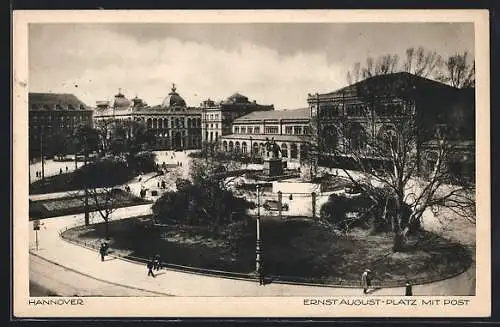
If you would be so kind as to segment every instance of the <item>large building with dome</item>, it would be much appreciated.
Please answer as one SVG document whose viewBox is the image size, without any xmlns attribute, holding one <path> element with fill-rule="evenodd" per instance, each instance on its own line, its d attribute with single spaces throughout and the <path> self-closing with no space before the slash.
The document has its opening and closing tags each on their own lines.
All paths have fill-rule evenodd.
<svg viewBox="0 0 500 327">
<path fill-rule="evenodd" d="M 103 122 L 116 121 L 136 121 L 143 122 L 148 129 L 153 130 L 156 137 L 156 143 L 154 147 L 157 150 L 171 150 L 192 149 L 201 148 L 201 109 L 193 107 L 188 107 L 185 100 L 177 92 L 176 85 L 173 85 L 170 91 L 160 105 L 150 106 L 137 96 L 132 99 L 127 99 L 125 95 L 120 91 L 116 94 L 112 103 L 108 101 L 97 101 L 94 116 L 94 120 L 97 125 Z"/>
</svg>

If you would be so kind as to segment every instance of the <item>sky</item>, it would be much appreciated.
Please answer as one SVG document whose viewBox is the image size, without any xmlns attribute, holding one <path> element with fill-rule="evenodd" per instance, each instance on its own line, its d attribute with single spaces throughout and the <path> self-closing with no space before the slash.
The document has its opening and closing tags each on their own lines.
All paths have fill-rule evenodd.
<svg viewBox="0 0 500 327">
<path fill-rule="evenodd" d="M 346 73 L 357 62 L 364 62 L 368 56 L 376 57 L 386 54 L 397 54 L 403 59 L 406 48 L 422 46 L 445 57 L 466 51 L 474 55 L 474 32 L 472 23 L 333 23 L 187 24 L 150 24 L 144 23 L 114 24 L 29 24 L 29 91 L 37 92 L 73 93 L 89 106 L 94 106 L 96 101 L 112 99 L 119 89 L 129 98 L 140 97 L 150 105 L 160 104 L 170 91 L 172 83 L 176 83 L 177 91 L 186 101 L 189 106 L 197 106 L 205 99 L 222 100 L 237 92 L 262 104 L 274 104 L 276 109 L 307 107 L 307 94 L 333 91 L 347 84 Z"/>
</svg>

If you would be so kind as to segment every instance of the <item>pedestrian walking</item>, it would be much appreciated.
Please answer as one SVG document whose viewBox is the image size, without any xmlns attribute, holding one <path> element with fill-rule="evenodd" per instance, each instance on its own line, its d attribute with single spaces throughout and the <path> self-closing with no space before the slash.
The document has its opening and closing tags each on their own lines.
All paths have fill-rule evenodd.
<svg viewBox="0 0 500 327">
<path fill-rule="evenodd" d="M 60 168 L 59 173 L 60 174 L 64 173 L 63 172 L 62 168 Z"/>
<path fill-rule="evenodd" d="M 366 270 L 362 273 L 362 277 L 363 293 L 366 294 L 367 294 L 368 290 L 371 286 L 371 270 L 369 269 L 364 269 Z"/>
<path fill-rule="evenodd" d="M 102 243 L 100 247 L 100 250 L 99 250 L 101 258 L 101 261 L 105 261 L 104 260 L 106 253 L 106 248 L 105 243 Z"/>
<path fill-rule="evenodd" d="M 147 264 L 148 272 L 148 276 L 150 276 L 155 277 L 154 272 L 153 274 L 154 262 L 151 260 L 149 260 Z"/>
<path fill-rule="evenodd" d="M 405 296 L 413 296 L 412 287 L 412 286 L 410 282 L 411 281 L 406 281 L 405 288 Z"/>
<path fill-rule="evenodd" d="M 156 271 L 160 270 L 161 266 L 160 260 L 160 256 L 158 253 L 156 256 L 155 254 L 154 263 L 154 268 Z"/>
<path fill-rule="evenodd" d="M 65 167 L 66 173 L 68 172 L 68 166 Z"/>
</svg>

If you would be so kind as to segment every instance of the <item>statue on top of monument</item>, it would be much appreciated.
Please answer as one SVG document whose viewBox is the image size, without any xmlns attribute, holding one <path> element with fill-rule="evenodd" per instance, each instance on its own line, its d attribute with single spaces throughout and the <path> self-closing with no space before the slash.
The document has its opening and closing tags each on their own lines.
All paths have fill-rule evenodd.
<svg viewBox="0 0 500 327">
<path fill-rule="evenodd" d="M 274 139 L 273 137 L 270 141 L 269 138 L 266 138 L 266 144 L 267 157 L 273 159 L 278 159 L 281 152 L 281 150 L 278 144 L 276 144 Z"/>
</svg>

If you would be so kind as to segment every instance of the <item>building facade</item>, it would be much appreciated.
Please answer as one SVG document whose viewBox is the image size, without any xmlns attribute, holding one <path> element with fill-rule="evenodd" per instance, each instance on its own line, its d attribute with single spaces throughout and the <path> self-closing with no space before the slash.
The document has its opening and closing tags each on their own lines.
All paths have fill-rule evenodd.
<svg viewBox="0 0 500 327">
<path fill-rule="evenodd" d="M 262 157 L 266 150 L 265 146 L 267 142 L 273 141 L 280 147 L 282 160 L 289 162 L 299 162 L 306 158 L 308 146 L 311 134 L 310 123 L 310 111 L 307 107 L 302 109 L 286 110 L 278 110 L 254 112 L 235 119 L 232 125 L 232 134 L 222 136 L 220 143 L 220 147 L 223 152 L 234 152 L 253 157 Z"/>
<path fill-rule="evenodd" d="M 194 149 L 201 148 L 201 109 L 187 106 L 185 101 L 176 91 L 175 85 L 173 85 L 171 91 L 164 99 L 160 105 L 150 106 L 141 99 L 136 97 L 131 100 L 128 99 L 120 92 L 116 95 L 113 103 L 102 101 L 97 102 L 97 106 L 94 117 L 96 123 L 115 120 L 122 121 L 133 121 L 142 122 L 149 131 L 153 132 L 156 139 L 156 144 L 152 147 L 156 150 L 173 150 Z"/>
<path fill-rule="evenodd" d="M 93 111 L 73 94 L 47 93 L 29 93 L 28 105 L 29 109 L 29 151 L 30 159 L 39 156 L 43 153 L 44 156 L 53 156 L 58 153 L 63 153 L 69 150 L 70 145 L 66 142 L 78 126 L 92 126 L 92 119 Z"/>
<path fill-rule="evenodd" d="M 349 156 L 349 152 L 356 151 L 370 155 L 369 140 L 377 139 L 393 132 L 397 121 L 408 120 L 416 127 L 416 149 L 419 162 L 419 168 L 432 166 L 432 162 L 436 132 L 446 130 L 448 140 L 456 145 L 456 152 L 450 163 L 457 174 L 475 175 L 475 111 L 474 90 L 458 89 L 444 84 L 407 73 L 397 73 L 373 77 L 330 93 L 309 95 L 308 102 L 320 149 L 336 156 Z"/>
<path fill-rule="evenodd" d="M 243 116 L 252 112 L 258 112 L 274 110 L 274 105 L 261 105 L 256 103 L 256 101 L 250 102 L 247 97 L 238 93 L 237 92 L 223 101 L 216 103 L 209 99 L 205 101 L 200 105 L 202 112 L 201 132 L 202 136 L 202 142 L 210 144 L 219 144 L 220 137 L 232 134 L 232 124 L 236 118 Z"/>
</svg>

